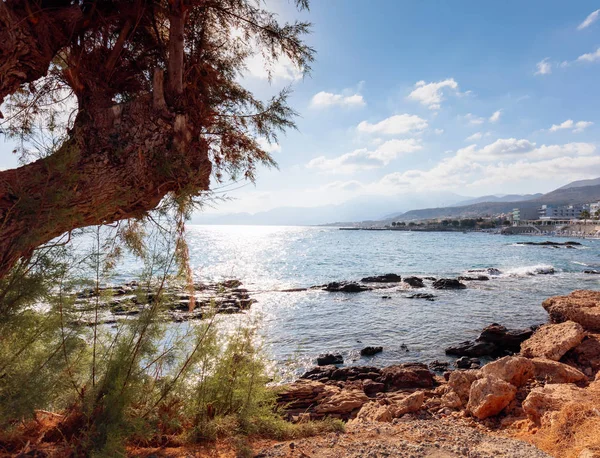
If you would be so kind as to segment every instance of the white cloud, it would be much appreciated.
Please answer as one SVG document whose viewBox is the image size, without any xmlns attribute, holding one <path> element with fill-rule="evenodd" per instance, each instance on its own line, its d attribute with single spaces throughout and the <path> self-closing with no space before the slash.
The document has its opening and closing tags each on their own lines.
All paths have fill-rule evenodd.
<svg viewBox="0 0 600 458">
<path fill-rule="evenodd" d="M 257 139 L 257 142 L 262 149 L 268 153 L 282 152 L 281 151 L 281 146 L 277 143 L 272 143 L 270 142 L 266 139 L 262 137 Z"/>
<path fill-rule="evenodd" d="M 585 62 L 596 62 L 594 61 L 600 60 L 600 46 L 595 52 L 591 53 L 584 54 L 578 57 L 576 61 Z"/>
<path fill-rule="evenodd" d="M 352 107 L 361 107 L 366 105 L 362 95 L 356 94 L 347 96 L 321 91 L 313 96 L 311 100 L 310 106 L 314 108 L 325 108 L 333 106 Z"/>
<path fill-rule="evenodd" d="M 502 110 L 497 110 L 490 116 L 489 120 L 491 123 L 495 123 L 499 121 L 502 113 Z"/>
<path fill-rule="evenodd" d="M 374 169 L 379 168 L 388 164 L 393 160 L 403 155 L 412 153 L 421 150 L 422 146 L 419 140 L 415 139 L 394 139 L 385 142 L 379 146 L 373 151 L 364 148 L 353 151 L 331 159 L 328 159 L 324 156 L 317 157 L 308 162 L 307 168 L 317 169 L 325 172 L 334 174 L 343 173 L 354 173 L 358 171 Z"/>
<path fill-rule="evenodd" d="M 366 121 L 362 121 L 357 127 L 360 132 L 388 135 L 396 135 L 422 131 L 429 126 L 428 125 L 427 121 L 415 115 L 401 114 L 403 115 L 395 115 L 385 119 L 375 124 L 372 124 Z"/>
<path fill-rule="evenodd" d="M 552 132 L 554 132 L 565 129 L 572 130 L 572 132 L 577 133 L 583 132 L 589 126 L 593 125 L 593 122 L 585 121 L 581 121 L 575 122 L 569 119 L 559 124 L 553 124 L 549 130 Z"/>
<path fill-rule="evenodd" d="M 471 113 L 467 113 L 464 117 L 465 120 L 474 125 L 480 125 L 484 123 L 485 119 L 481 117 L 476 116 Z"/>
<path fill-rule="evenodd" d="M 261 53 L 257 53 L 246 59 L 247 74 L 256 78 L 267 80 L 270 78 L 274 81 L 295 81 L 300 80 L 303 76 L 303 70 L 299 68 L 286 56 L 284 56 L 274 62 L 270 62 L 265 59 Z"/>
<path fill-rule="evenodd" d="M 436 135 L 440 135 L 444 133 L 444 129 L 438 128 L 437 127 L 434 131 L 434 132 Z"/>
<path fill-rule="evenodd" d="M 427 83 L 424 81 L 420 81 L 415 84 L 415 89 L 408 95 L 408 99 L 416 101 L 428 107 L 429 109 L 436 110 L 440 109 L 441 103 L 444 99 L 443 96 L 444 88 L 448 88 L 454 91 L 458 91 L 458 84 L 452 77 L 443 81 Z"/>
<path fill-rule="evenodd" d="M 354 180 L 348 181 L 336 181 L 326 184 L 319 189 L 326 191 L 340 191 L 353 192 L 364 189 L 364 187 L 362 183 L 358 181 Z"/>
<path fill-rule="evenodd" d="M 600 9 L 596 10 L 588 15 L 584 21 L 578 25 L 577 30 L 582 30 L 588 27 L 595 22 L 598 18 L 600 13 Z"/>
<path fill-rule="evenodd" d="M 537 75 L 543 75 L 550 74 L 552 70 L 552 65 L 549 61 L 549 58 L 546 58 L 536 64 L 537 70 L 534 74 Z"/>
<path fill-rule="evenodd" d="M 473 134 L 465 139 L 465 141 L 470 142 L 474 142 L 481 139 L 483 136 L 484 135 L 480 132 L 477 132 Z"/>
</svg>

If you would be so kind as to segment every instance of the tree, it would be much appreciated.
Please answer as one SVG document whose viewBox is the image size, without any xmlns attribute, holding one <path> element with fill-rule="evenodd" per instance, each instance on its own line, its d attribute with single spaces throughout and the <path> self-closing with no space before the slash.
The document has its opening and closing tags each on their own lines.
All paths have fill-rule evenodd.
<svg viewBox="0 0 600 458">
<path fill-rule="evenodd" d="M 587 210 L 583 210 L 580 214 L 579 218 L 583 220 L 591 219 L 590 218 L 591 216 L 589 211 Z"/>
<path fill-rule="evenodd" d="M 395 222 L 393 222 L 391 223 L 392 227 L 396 227 L 397 223 Z"/>
<path fill-rule="evenodd" d="M 293 127 L 294 112 L 287 104 L 288 88 L 264 103 L 239 83 L 248 56 L 263 55 L 270 76 L 273 63 L 284 57 L 303 72 L 309 71 L 314 51 L 301 40 L 311 25 L 305 22 L 279 24 L 275 15 L 251 0 L 7 0 L 0 2 L 0 104 L 5 103 L 2 133 L 19 139 L 22 167 L 0 172 L 0 278 L 21 259 L 27 259 L 40 246 L 76 228 L 144 217 L 168 196 L 180 207 L 209 192 L 213 183 L 242 179 L 254 180 L 257 164 L 275 165 L 260 140 L 276 141 L 278 132 Z M 295 0 L 298 8 L 308 8 L 308 0 Z M 40 140 L 40 134 L 53 137 L 49 144 Z"/>
<path fill-rule="evenodd" d="M 594 214 L 594 215 L 596 219 L 600 219 L 600 209 L 598 209 Z"/>
</svg>

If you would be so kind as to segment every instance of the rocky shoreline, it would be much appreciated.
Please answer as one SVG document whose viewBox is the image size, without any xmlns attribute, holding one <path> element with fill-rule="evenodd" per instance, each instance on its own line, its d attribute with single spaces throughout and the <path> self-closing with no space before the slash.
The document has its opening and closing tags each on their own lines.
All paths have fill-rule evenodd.
<svg viewBox="0 0 600 458">
<path fill-rule="evenodd" d="M 600 406 L 600 291 L 579 290 L 568 295 L 547 299 L 542 305 L 549 315 L 549 322 L 537 328 L 522 330 L 509 330 L 497 324 L 487 326 L 476 341 L 464 343 L 449 350 L 453 353 L 472 357 L 485 355 L 494 360 L 478 368 L 470 365 L 465 369 L 458 367 L 453 370 L 438 361 L 428 365 L 420 363 L 401 364 L 380 368 L 365 366 L 339 367 L 335 365 L 318 366 L 307 372 L 297 381 L 279 389 L 278 403 L 291 421 L 298 422 L 329 417 L 340 418 L 351 423 L 394 423 L 408 417 L 418 419 L 468 418 L 490 428 L 508 430 L 526 425 L 528 432 L 552 428 L 565 406 L 580 405 L 585 411 L 591 402 L 597 412 Z"/>
</svg>

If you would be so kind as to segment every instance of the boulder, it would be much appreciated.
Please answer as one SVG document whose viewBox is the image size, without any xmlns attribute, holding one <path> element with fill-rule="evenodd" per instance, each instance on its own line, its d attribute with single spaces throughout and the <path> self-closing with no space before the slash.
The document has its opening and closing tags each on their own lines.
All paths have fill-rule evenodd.
<svg viewBox="0 0 600 458">
<path fill-rule="evenodd" d="M 305 410 L 315 406 L 322 402 L 326 399 L 340 392 L 339 388 L 333 386 L 329 386 L 319 382 L 304 380 L 300 380 L 289 385 L 283 387 L 277 397 L 277 403 L 288 410 L 298 409 Z"/>
<path fill-rule="evenodd" d="M 361 357 L 362 356 L 372 356 L 383 351 L 383 347 L 379 346 L 368 346 L 360 350 Z"/>
<path fill-rule="evenodd" d="M 580 324 L 585 329 L 591 331 L 600 331 L 600 291 L 582 290 L 577 290 L 566 296 L 556 296 L 545 300 L 542 304 L 544 308 L 550 315 L 550 320 L 554 323 L 561 323 L 569 320 Z"/>
<path fill-rule="evenodd" d="M 322 354 L 317 357 L 317 364 L 320 366 L 343 364 L 344 360 L 341 354 Z"/>
<path fill-rule="evenodd" d="M 368 283 L 392 283 L 399 282 L 402 280 L 401 276 L 393 273 L 383 275 L 366 277 L 361 279 L 361 282 Z"/>
<path fill-rule="evenodd" d="M 448 381 L 448 385 L 452 391 L 456 393 L 460 398 L 462 403 L 466 404 L 469 398 L 470 389 L 474 381 L 478 379 L 480 375 L 479 371 L 473 370 L 468 370 L 464 371 L 455 371 L 450 374 Z"/>
<path fill-rule="evenodd" d="M 583 273 L 588 274 L 592 274 L 596 275 L 600 274 L 600 270 L 584 270 Z"/>
<path fill-rule="evenodd" d="M 540 358 L 535 358 L 531 360 L 534 365 L 535 377 L 549 384 L 578 383 L 586 382 L 587 378 L 585 374 L 574 368 L 566 364 L 551 360 Z"/>
<path fill-rule="evenodd" d="M 476 341 L 491 342 L 503 350 L 514 352 L 519 352 L 520 350 L 521 343 L 531 337 L 533 333 L 533 328 L 529 328 L 518 330 L 510 330 L 500 324 L 494 323 L 483 329 Z"/>
<path fill-rule="evenodd" d="M 535 423 L 540 424 L 547 413 L 560 410 L 564 404 L 571 402 L 584 402 L 589 395 L 586 391 L 572 384 L 551 384 L 535 388 L 531 391 L 523 402 L 522 406 L 527 417 Z"/>
<path fill-rule="evenodd" d="M 364 404 L 358 413 L 355 422 L 391 422 L 393 418 L 392 413 L 390 406 L 386 405 L 382 405 L 377 402 L 369 402 Z"/>
<path fill-rule="evenodd" d="M 433 284 L 434 289 L 464 289 L 467 287 L 457 279 L 442 278 L 437 280 Z"/>
<path fill-rule="evenodd" d="M 473 382 L 470 389 L 469 398 L 467 409 L 472 415 L 481 420 L 498 414 L 512 402 L 516 395 L 517 390 L 515 386 L 496 377 L 488 375 Z"/>
<path fill-rule="evenodd" d="M 447 361 L 443 361 L 435 360 L 431 362 L 430 362 L 428 366 L 430 369 L 436 372 L 443 372 L 447 370 L 448 370 L 450 363 Z"/>
<path fill-rule="evenodd" d="M 595 373 L 600 369 L 600 334 L 590 334 L 576 347 L 569 352 L 569 355 L 579 366 L 589 368 Z"/>
<path fill-rule="evenodd" d="M 585 335 L 583 327 L 579 324 L 572 321 L 567 321 L 559 324 L 550 324 L 542 326 L 527 340 L 521 344 L 521 354 L 526 357 L 530 358 L 541 357 L 557 361 L 561 359 L 568 351 L 581 343 Z"/>
<path fill-rule="evenodd" d="M 460 369 L 477 369 L 481 366 L 481 361 L 477 358 L 471 358 L 464 356 L 460 358 L 455 362 L 456 367 Z"/>
<path fill-rule="evenodd" d="M 369 399 L 362 390 L 341 390 L 341 391 L 326 399 L 321 403 L 315 407 L 314 411 L 318 414 L 339 416 L 346 418 L 354 411 L 360 409 Z"/>
<path fill-rule="evenodd" d="M 458 279 L 460 281 L 489 281 L 489 277 L 484 275 L 479 275 L 475 277 L 473 276 L 459 276 Z"/>
<path fill-rule="evenodd" d="M 424 400 L 424 392 L 420 391 L 417 391 L 409 395 L 398 400 L 394 398 L 394 402 L 390 406 L 391 411 L 394 418 L 396 418 L 408 413 L 416 412 L 422 408 Z"/>
<path fill-rule="evenodd" d="M 406 388 L 430 388 L 434 386 L 434 382 L 433 373 L 429 371 L 426 365 L 418 363 L 406 363 L 402 364 L 386 367 L 381 370 L 381 381 L 386 385 L 386 391 L 395 391 Z"/>
<path fill-rule="evenodd" d="M 355 282 L 333 282 L 324 286 L 324 290 L 331 292 L 335 292 L 356 293 L 370 290 L 372 289 L 368 287 Z"/>
<path fill-rule="evenodd" d="M 446 392 L 441 398 L 441 402 L 440 406 L 443 407 L 453 409 L 457 409 L 462 407 L 463 403 L 460 397 L 457 393 L 453 391 Z"/>
<path fill-rule="evenodd" d="M 425 286 L 422 279 L 418 277 L 412 276 L 410 277 L 405 277 L 403 281 L 410 286 L 414 288 L 421 288 Z"/>
<path fill-rule="evenodd" d="M 490 342 L 476 341 L 466 341 L 454 346 L 448 347 L 444 350 L 446 354 L 451 355 L 473 357 L 478 357 L 497 354 L 499 350 L 495 344 Z"/>
<path fill-rule="evenodd" d="M 487 364 L 483 367 L 481 371 L 484 375 L 496 377 L 517 387 L 523 386 L 531 379 L 535 376 L 535 367 L 533 362 L 529 359 L 518 356 L 507 356 Z"/>
<path fill-rule="evenodd" d="M 430 301 L 434 301 L 436 297 L 435 295 L 428 293 L 415 293 L 417 294 L 412 294 L 408 296 L 406 296 L 406 298 L 411 299 L 424 299 Z"/>
</svg>

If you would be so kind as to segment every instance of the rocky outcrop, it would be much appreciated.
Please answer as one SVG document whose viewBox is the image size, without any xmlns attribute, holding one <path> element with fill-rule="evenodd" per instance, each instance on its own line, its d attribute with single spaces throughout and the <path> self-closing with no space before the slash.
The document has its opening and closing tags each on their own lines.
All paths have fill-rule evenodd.
<svg viewBox="0 0 600 458">
<path fill-rule="evenodd" d="M 529 338 L 534 333 L 532 328 L 520 330 L 508 330 L 507 328 L 496 323 L 485 327 L 478 338 L 474 341 L 465 341 L 445 349 L 446 354 L 459 356 L 476 357 L 489 356 L 496 357 L 519 352 L 521 343 Z"/>
<path fill-rule="evenodd" d="M 486 273 L 489 275 L 496 276 L 501 275 L 502 272 L 498 269 L 489 267 L 491 268 L 479 269 L 473 269 L 467 270 L 467 273 Z"/>
<path fill-rule="evenodd" d="M 362 390 L 343 390 L 327 398 L 316 406 L 314 410 L 316 414 L 334 416 L 338 416 L 342 418 L 348 418 L 354 412 L 359 410 L 369 399 Z"/>
<path fill-rule="evenodd" d="M 457 279 L 443 278 L 436 280 L 433 284 L 434 289 L 464 289 L 467 287 Z"/>
<path fill-rule="evenodd" d="M 418 277 L 412 276 L 410 277 L 405 277 L 403 281 L 410 286 L 414 288 L 422 288 L 425 286 L 423 281 L 424 280 Z"/>
<path fill-rule="evenodd" d="M 361 282 L 368 283 L 396 283 L 402 280 L 401 276 L 393 273 L 383 275 L 366 277 L 361 279 Z"/>
<path fill-rule="evenodd" d="M 581 290 L 577 290 L 566 296 L 555 296 L 544 301 L 542 305 L 549 314 L 551 322 L 556 323 L 561 323 L 569 320 L 580 324 L 584 328 L 589 331 L 600 331 L 600 291 Z"/>
<path fill-rule="evenodd" d="M 548 384 L 575 383 L 585 383 L 587 380 L 587 376 L 580 371 L 566 364 L 559 362 L 542 358 L 535 358 L 531 360 L 534 365 L 535 375 L 536 378 Z"/>
<path fill-rule="evenodd" d="M 360 350 L 361 357 L 362 356 L 372 356 L 379 353 L 383 351 L 383 347 L 379 346 L 368 346 Z"/>
<path fill-rule="evenodd" d="M 580 344 L 569 352 L 566 357 L 571 360 L 580 367 L 589 368 L 592 374 L 600 370 L 600 334 L 589 334 Z"/>
<path fill-rule="evenodd" d="M 474 381 L 469 392 L 469 399 L 467 409 L 472 415 L 479 419 L 484 419 L 498 414 L 510 404 L 515 397 L 517 391 L 516 387 L 509 383 L 494 376 L 487 375 L 482 378 Z"/>
<path fill-rule="evenodd" d="M 405 388 L 430 388 L 434 386 L 434 380 L 433 375 L 429 370 L 425 364 L 415 363 L 406 363 L 387 367 L 381 370 L 381 382 L 385 384 L 386 391 L 396 391 Z"/>
<path fill-rule="evenodd" d="M 323 354 L 318 356 L 317 358 L 317 362 L 318 366 L 325 366 L 330 365 L 343 364 L 344 360 L 342 355 L 338 353 L 334 354 Z"/>
<path fill-rule="evenodd" d="M 487 376 L 492 376 L 514 385 L 516 387 L 520 387 L 524 385 L 536 375 L 536 368 L 532 360 L 518 356 L 508 356 L 487 364 L 482 368 L 481 373 Z"/>
<path fill-rule="evenodd" d="M 499 351 L 498 347 L 494 344 L 490 342 L 480 341 L 465 341 L 456 345 L 445 348 L 445 353 L 449 355 L 472 357 L 478 357 L 497 354 Z"/>
<path fill-rule="evenodd" d="M 529 419 L 538 424 L 542 422 L 545 415 L 551 412 L 560 410 L 566 404 L 572 402 L 585 402 L 589 395 L 585 390 L 574 385 L 570 384 L 551 384 L 535 388 L 531 391 L 523 402 L 522 407 Z"/>
<path fill-rule="evenodd" d="M 550 324 L 542 326 L 527 340 L 521 344 L 521 354 L 526 357 L 531 358 L 539 357 L 557 361 L 561 359 L 567 352 L 581 343 L 585 335 L 583 327 L 579 324 L 572 321 L 567 321 L 559 324 Z"/>
<path fill-rule="evenodd" d="M 489 281 L 489 277 L 484 275 L 479 275 L 477 276 L 459 276 L 458 279 L 460 281 Z"/>
<path fill-rule="evenodd" d="M 356 293 L 371 290 L 371 288 L 361 284 L 354 282 L 332 282 L 322 287 L 325 291 L 333 292 Z"/>
</svg>

